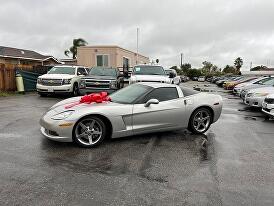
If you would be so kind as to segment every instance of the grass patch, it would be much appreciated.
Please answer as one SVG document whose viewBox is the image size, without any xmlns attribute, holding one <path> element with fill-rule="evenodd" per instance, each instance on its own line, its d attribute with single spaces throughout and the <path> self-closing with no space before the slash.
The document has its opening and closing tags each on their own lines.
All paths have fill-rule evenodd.
<svg viewBox="0 0 274 206">
<path fill-rule="evenodd" d="M 20 93 L 16 92 L 10 92 L 0 91 L 0 97 L 7 97 L 17 95 Z"/>
</svg>

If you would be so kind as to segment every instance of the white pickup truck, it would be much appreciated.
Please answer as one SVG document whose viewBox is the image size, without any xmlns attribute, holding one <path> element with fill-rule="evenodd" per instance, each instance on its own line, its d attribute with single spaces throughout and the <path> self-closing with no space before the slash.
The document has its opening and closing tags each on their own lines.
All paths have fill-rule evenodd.
<svg viewBox="0 0 274 206">
<path fill-rule="evenodd" d="M 49 70 L 47 74 L 42 75 L 38 77 L 36 87 L 37 91 L 40 96 L 46 96 L 47 94 L 62 93 L 68 93 L 74 95 L 72 96 L 77 96 L 79 93 L 79 86 L 81 78 L 88 74 L 88 68 L 87 68 L 80 66 L 73 66 L 64 65 L 60 66 L 55 66 Z"/>
<path fill-rule="evenodd" d="M 167 76 L 165 71 L 163 67 L 158 65 L 137 65 L 133 68 L 132 73 L 129 82 L 131 84 L 139 82 L 149 82 L 168 83 L 172 83 L 170 79 L 174 77 L 172 73 L 171 72 L 171 76 Z"/>
</svg>

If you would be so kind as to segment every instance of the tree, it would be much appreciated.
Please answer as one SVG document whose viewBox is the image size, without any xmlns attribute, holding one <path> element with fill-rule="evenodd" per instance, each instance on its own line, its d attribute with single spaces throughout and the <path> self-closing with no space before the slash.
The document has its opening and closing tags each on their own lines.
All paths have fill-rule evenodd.
<svg viewBox="0 0 274 206">
<path fill-rule="evenodd" d="M 226 65 L 224 69 L 223 68 L 223 73 L 235 73 L 236 71 L 234 67 L 229 65 Z"/>
<path fill-rule="evenodd" d="M 69 49 L 64 51 L 64 54 L 69 57 L 69 54 L 71 54 L 73 59 L 76 59 L 77 55 L 77 47 L 84 46 L 86 46 L 88 44 L 84 39 L 80 38 L 76 39 L 73 39 L 73 44 Z"/>
<path fill-rule="evenodd" d="M 187 73 L 187 76 L 190 78 L 201 76 L 202 74 L 200 69 L 189 69 Z"/>
<path fill-rule="evenodd" d="M 177 66 L 174 66 L 170 67 L 170 69 L 174 69 L 177 73 L 179 75 L 181 75 L 182 72 L 181 71 Z"/>
<path fill-rule="evenodd" d="M 190 68 L 191 70 L 191 64 L 189 63 L 185 63 L 181 65 L 181 68 L 184 73 L 187 74 L 187 72 Z"/>
<path fill-rule="evenodd" d="M 266 71 L 268 68 L 266 66 L 262 65 L 261 66 L 257 66 L 250 69 L 252 71 Z"/>
<path fill-rule="evenodd" d="M 241 66 L 242 68 L 243 62 L 243 61 L 241 57 L 237 57 L 239 58 L 236 58 L 234 62 L 234 66 L 236 67 L 238 74 L 240 71 Z"/>
</svg>

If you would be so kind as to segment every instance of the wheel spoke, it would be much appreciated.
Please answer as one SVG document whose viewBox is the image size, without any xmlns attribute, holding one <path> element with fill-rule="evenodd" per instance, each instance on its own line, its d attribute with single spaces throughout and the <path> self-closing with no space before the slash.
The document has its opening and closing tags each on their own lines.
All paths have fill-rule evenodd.
<svg viewBox="0 0 274 206">
<path fill-rule="evenodd" d="M 97 135 L 101 135 L 103 133 L 100 131 L 94 131 L 93 134 Z"/>
<path fill-rule="evenodd" d="M 84 125 L 81 121 L 79 125 L 86 131 L 87 129 L 86 125 Z"/>
<path fill-rule="evenodd" d="M 90 125 L 90 129 L 93 129 L 94 128 L 95 120 L 93 120 Z"/>
<path fill-rule="evenodd" d="M 92 144 L 93 143 L 92 136 L 90 136 L 88 137 L 89 141 L 89 144 Z"/>
<path fill-rule="evenodd" d="M 202 117 L 202 121 L 203 121 L 207 120 L 211 117 L 207 116 L 203 118 Z"/>
<path fill-rule="evenodd" d="M 84 132 L 76 136 L 79 138 L 83 138 L 82 137 L 86 136 L 86 133 Z"/>
</svg>

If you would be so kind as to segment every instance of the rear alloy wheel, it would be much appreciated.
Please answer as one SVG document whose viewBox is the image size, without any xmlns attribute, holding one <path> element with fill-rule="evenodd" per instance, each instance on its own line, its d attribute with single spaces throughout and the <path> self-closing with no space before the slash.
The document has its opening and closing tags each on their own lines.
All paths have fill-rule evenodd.
<svg viewBox="0 0 274 206">
<path fill-rule="evenodd" d="M 96 117 L 88 117 L 79 121 L 76 125 L 74 131 L 74 139 L 77 144 L 83 147 L 93 147 L 99 145 L 104 139 L 106 135 L 106 126 L 105 124 L 100 118 Z"/>
<path fill-rule="evenodd" d="M 74 96 L 78 96 L 79 94 L 79 89 L 78 84 L 74 84 L 73 86 L 73 90 L 72 95 Z"/>
<path fill-rule="evenodd" d="M 201 134 L 207 131 L 209 128 L 211 124 L 212 120 L 212 115 L 208 108 L 200 108 L 196 110 L 195 110 L 193 114 L 191 116 L 189 124 L 189 128 L 188 128 L 192 133 L 197 134 Z"/>
</svg>

